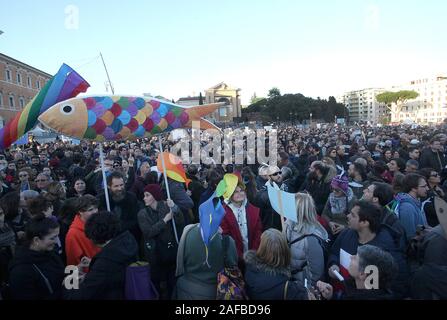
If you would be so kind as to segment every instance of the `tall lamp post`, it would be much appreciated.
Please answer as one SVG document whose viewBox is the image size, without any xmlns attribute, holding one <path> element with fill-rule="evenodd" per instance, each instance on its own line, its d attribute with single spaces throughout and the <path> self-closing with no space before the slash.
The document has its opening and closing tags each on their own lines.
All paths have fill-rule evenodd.
<svg viewBox="0 0 447 320">
<path fill-rule="evenodd" d="M 279 129 L 279 116 L 277 116 L 277 126 Z"/>
<path fill-rule="evenodd" d="M 310 126 L 312 126 L 312 113 L 310 113 Z"/>
</svg>

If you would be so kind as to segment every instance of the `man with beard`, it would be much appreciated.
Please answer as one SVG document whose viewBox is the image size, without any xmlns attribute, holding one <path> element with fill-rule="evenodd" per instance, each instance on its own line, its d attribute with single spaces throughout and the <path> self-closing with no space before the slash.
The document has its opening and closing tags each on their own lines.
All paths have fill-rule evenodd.
<svg viewBox="0 0 447 320">
<path fill-rule="evenodd" d="M 110 211 L 121 221 L 121 231 L 123 232 L 127 230 L 133 234 L 138 243 L 139 243 L 141 236 L 141 232 L 138 225 L 138 219 L 137 214 L 143 207 L 134 194 L 125 190 L 124 176 L 119 172 L 113 171 L 107 178 L 107 184 L 109 193 Z M 99 200 L 99 210 L 107 210 L 105 195 L 106 194 L 102 193 L 98 196 Z"/>
<path fill-rule="evenodd" d="M 331 191 L 330 186 L 331 180 L 336 174 L 336 169 L 330 170 L 330 166 L 326 165 L 321 161 L 314 161 L 310 167 L 310 171 L 307 176 L 305 181 L 302 186 L 301 191 L 306 191 L 311 195 L 314 200 L 316 208 L 317 214 L 321 215 L 325 206 L 327 200 Z"/>
<path fill-rule="evenodd" d="M 349 165 L 348 174 L 350 179 L 349 186 L 352 190 L 353 191 L 356 198 L 359 199 L 363 196 L 363 191 L 367 182 L 366 179 L 367 179 L 366 174 L 365 168 L 360 164 L 358 163 L 354 163 Z"/>
</svg>

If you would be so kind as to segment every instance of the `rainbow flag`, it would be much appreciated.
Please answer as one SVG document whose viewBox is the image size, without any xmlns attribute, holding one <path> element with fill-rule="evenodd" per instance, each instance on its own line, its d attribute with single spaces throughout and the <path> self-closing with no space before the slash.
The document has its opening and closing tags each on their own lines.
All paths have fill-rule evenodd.
<svg viewBox="0 0 447 320">
<path fill-rule="evenodd" d="M 37 124 L 39 115 L 44 112 L 56 103 L 75 97 L 80 93 L 86 91 L 90 85 L 77 73 L 73 69 L 64 63 L 55 76 L 54 75 L 32 100 L 26 105 L 24 109 L 5 125 L 0 131 L 0 150 L 7 148 L 17 140 L 33 128 Z"/>
<path fill-rule="evenodd" d="M 186 183 L 186 187 L 192 181 L 186 177 L 186 174 L 181 161 L 178 157 L 168 152 L 160 153 L 157 159 L 157 168 L 159 172 L 163 173 L 163 170 L 161 157 L 163 156 L 166 169 L 167 176 L 172 179 L 179 182 Z"/>
</svg>

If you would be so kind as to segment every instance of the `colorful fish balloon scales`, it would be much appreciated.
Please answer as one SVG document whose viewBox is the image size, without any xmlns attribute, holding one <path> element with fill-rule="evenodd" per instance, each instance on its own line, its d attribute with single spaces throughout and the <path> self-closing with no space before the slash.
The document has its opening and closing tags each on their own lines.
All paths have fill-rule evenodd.
<svg viewBox="0 0 447 320">
<path fill-rule="evenodd" d="M 73 69 L 67 65 L 63 64 L 56 75 L 50 79 L 47 83 L 31 101 L 27 104 L 23 110 L 19 113 L 0 130 L 0 150 L 7 148 L 30 130 L 34 128 L 38 121 L 38 117 L 52 106 L 57 103 L 76 96 L 81 92 L 85 92 L 90 85 L 77 73 Z"/>
<path fill-rule="evenodd" d="M 141 138 L 150 136 L 180 128 L 191 128 L 192 121 L 200 121 L 200 129 L 218 128 L 201 117 L 216 110 L 221 104 L 213 104 L 187 108 L 171 103 L 152 98 L 125 96 L 94 96 L 70 99 L 55 105 L 42 115 L 39 119 L 44 125 L 58 132 L 75 138 L 102 141 L 106 141 Z"/>
</svg>

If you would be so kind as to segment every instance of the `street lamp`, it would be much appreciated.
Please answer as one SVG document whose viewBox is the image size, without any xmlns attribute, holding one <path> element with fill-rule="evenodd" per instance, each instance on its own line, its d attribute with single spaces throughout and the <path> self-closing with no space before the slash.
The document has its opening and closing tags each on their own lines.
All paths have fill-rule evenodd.
<svg viewBox="0 0 447 320">
<path fill-rule="evenodd" d="M 277 116 L 277 125 L 279 128 L 279 116 Z"/>
<path fill-rule="evenodd" d="M 310 126 L 312 126 L 312 113 L 310 113 Z"/>
</svg>

